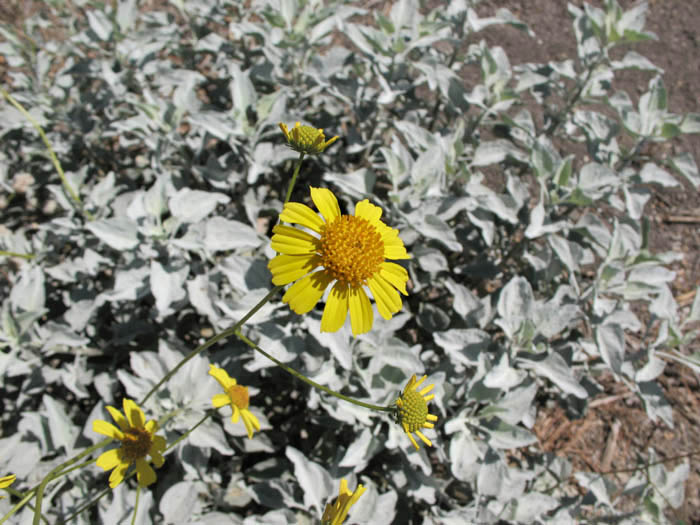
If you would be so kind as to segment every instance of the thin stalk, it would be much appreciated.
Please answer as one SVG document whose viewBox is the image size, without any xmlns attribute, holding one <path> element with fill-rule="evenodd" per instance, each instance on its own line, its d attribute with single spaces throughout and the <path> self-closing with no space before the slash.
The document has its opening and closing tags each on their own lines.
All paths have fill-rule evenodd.
<svg viewBox="0 0 700 525">
<path fill-rule="evenodd" d="M 297 161 L 293 175 L 288 187 L 285 199 L 284 204 L 288 203 L 290 201 L 291 195 L 303 161 L 305 154 L 304 152 L 300 152 L 300 155 Z"/>
<path fill-rule="evenodd" d="M 233 335 L 239 330 L 241 326 L 266 304 L 283 286 L 276 286 L 249 311 L 244 317 L 231 327 L 214 336 L 198 347 L 196 348 L 181 361 L 160 380 L 148 393 L 140 402 L 139 405 L 143 405 L 156 391 L 174 375 L 190 360 L 203 351 L 216 343 Z"/>
<path fill-rule="evenodd" d="M 335 397 L 359 406 L 372 410 L 384 412 L 394 412 L 394 406 L 383 406 L 366 403 L 344 395 L 337 392 L 308 378 L 293 368 L 283 363 L 262 349 L 255 343 L 238 331 L 237 330 L 236 336 L 251 347 L 273 362 L 278 366 L 293 376 L 315 388 Z"/>
<path fill-rule="evenodd" d="M 83 204 L 79 196 L 72 187 L 69 182 L 45 132 L 39 124 L 24 107 L 5 90 L 0 87 L 0 93 L 29 121 L 39 134 L 43 141 L 47 149 L 50 158 L 59 176 L 66 191 L 72 199 L 78 206 L 81 212 L 90 220 L 95 220 L 91 213 L 83 208 Z"/>
<path fill-rule="evenodd" d="M 135 502 L 135 504 L 132 518 L 131 523 L 131 525 L 135 525 L 136 521 L 136 518 L 139 505 L 141 489 L 140 483 L 137 487 Z"/>
<path fill-rule="evenodd" d="M 37 256 L 34 254 L 24 254 L 15 252 L 0 250 L 0 256 L 13 257 L 17 257 L 27 259 L 31 259 Z"/>
</svg>

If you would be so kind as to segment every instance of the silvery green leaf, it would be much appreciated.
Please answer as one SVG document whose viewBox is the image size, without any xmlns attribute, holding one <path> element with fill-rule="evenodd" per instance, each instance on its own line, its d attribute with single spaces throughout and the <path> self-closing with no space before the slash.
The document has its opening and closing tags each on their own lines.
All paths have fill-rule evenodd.
<svg viewBox="0 0 700 525">
<path fill-rule="evenodd" d="M 216 209 L 217 205 L 222 204 L 229 204 L 230 198 L 222 193 L 214 192 L 208 192 L 186 188 L 182 188 L 174 195 L 169 200 L 168 205 L 172 214 L 183 222 L 194 223 L 203 219 Z"/>
<path fill-rule="evenodd" d="M 652 162 L 647 162 L 643 167 L 639 174 L 643 183 L 657 183 L 667 187 L 675 187 L 679 185 L 678 180 L 666 171 L 662 169 Z"/>
<path fill-rule="evenodd" d="M 548 242 L 559 259 L 567 268 L 572 276 L 578 272 L 578 262 L 579 258 L 575 257 L 575 251 L 576 245 L 568 241 L 562 237 L 556 234 L 552 234 L 547 237 Z"/>
<path fill-rule="evenodd" d="M 628 51 L 625 55 L 622 60 L 618 61 L 612 60 L 611 65 L 614 70 L 631 69 L 635 69 L 649 71 L 653 71 L 659 73 L 663 73 L 663 70 L 655 65 L 645 57 L 634 51 Z"/>
<path fill-rule="evenodd" d="M 669 504 L 675 509 L 681 508 L 684 498 L 685 483 L 687 482 L 690 472 L 690 466 L 687 461 L 683 461 L 669 472 L 664 464 L 655 464 L 649 468 L 649 476 L 655 492 L 660 492 L 662 497 L 657 499 L 661 505 Z"/>
<path fill-rule="evenodd" d="M 330 181 L 348 195 L 357 199 L 361 199 L 373 193 L 374 188 L 377 177 L 375 171 L 365 168 L 361 168 L 349 173 L 343 173 L 325 172 L 324 179 Z"/>
<path fill-rule="evenodd" d="M 474 480 L 480 469 L 480 464 L 483 454 L 470 432 L 460 432 L 450 440 L 449 454 L 452 474 L 459 480 L 469 482 Z"/>
<path fill-rule="evenodd" d="M 619 184 L 620 180 L 617 174 L 608 167 L 597 163 L 588 163 L 582 167 L 579 173 L 579 182 L 578 186 L 584 194 L 592 199 L 597 199 L 608 193 L 612 192 Z"/>
<path fill-rule="evenodd" d="M 28 312 L 40 312 L 44 310 L 46 298 L 45 285 L 45 275 L 40 266 L 27 265 L 22 268 L 19 279 L 12 287 L 10 294 L 10 303 L 14 309 L 19 309 Z"/>
<path fill-rule="evenodd" d="M 239 221 L 226 219 L 222 217 L 213 217 L 207 221 L 206 225 L 204 242 L 207 249 L 212 252 L 232 250 L 239 250 L 250 249 L 258 247 L 262 242 L 261 238 L 253 228 Z"/>
<path fill-rule="evenodd" d="M 137 225 L 131 220 L 125 217 L 117 217 L 94 221 L 87 224 L 86 227 L 93 235 L 112 248 L 119 251 L 126 251 L 135 248 L 139 243 Z"/>
<path fill-rule="evenodd" d="M 690 154 L 686 152 L 671 158 L 671 164 L 675 170 L 685 177 L 695 188 L 700 187 L 700 176 L 695 160 Z"/>
<path fill-rule="evenodd" d="M 109 19 L 104 11 L 97 9 L 88 9 L 84 11 L 90 27 L 95 34 L 100 40 L 105 41 L 109 40 L 113 29 L 112 23 Z"/>
<path fill-rule="evenodd" d="M 639 220 L 644 212 L 644 208 L 651 195 L 650 191 L 648 189 L 639 187 L 631 187 L 624 185 L 623 188 L 623 192 L 625 197 L 626 207 L 630 217 Z"/>
<path fill-rule="evenodd" d="M 577 472 L 573 475 L 581 486 L 589 490 L 599 503 L 612 507 L 611 499 L 617 488 L 603 476 L 599 474 L 584 472 Z"/>
<path fill-rule="evenodd" d="M 700 133 L 700 113 L 689 113 L 684 115 L 682 121 L 680 125 L 680 131 L 687 134 L 696 133 Z"/>
<path fill-rule="evenodd" d="M 48 354 L 65 351 L 65 347 L 72 348 L 81 347 L 89 342 L 88 338 L 77 334 L 67 326 L 54 321 L 50 321 L 43 324 L 39 329 L 41 335 L 43 340 L 42 351 Z"/>
<path fill-rule="evenodd" d="M 457 240 L 454 229 L 437 216 L 430 214 L 420 215 L 416 214 L 418 219 L 413 225 L 418 232 L 429 239 L 433 239 L 439 242 L 452 251 L 457 252 L 462 252 L 462 246 Z"/>
<path fill-rule="evenodd" d="M 219 425 L 215 424 L 201 425 L 193 432 L 189 435 L 188 442 L 194 446 L 213 449 L 225 456 L 230 456 L 234 454 L 234 450 L 228 445 L 226 437 Z"/>
<path fill-rule="evenodd" d="M 422 270 L 434 275 L 442 271 L 448 271 L 449 269 L 447 260 L 441 251 L 420 246 L 419 246 L 413 251 L 412 255 L 417 261 Z"/>
<path fill-rule="evenodd" d="M 498 388 L 504 391 L 508 391 L 515 386 L 521 383 L 525 375 L 522 371 L 518 371 L 510 366 L 508 355 L 503 353 L 499 361 L 486 375 L 483 379 L 484 385 L 490 388 Z"/>
<path fill-rule="evenodd" d="M 532 319 L 534 311 L 534 299 L 532 289 L 530 284 L 524 277 L 515 277 L 505 285 L 501 291 L 498 303 L 497 309 L 500 319 L 497 321 L 508 337 L 512 338 L 525 320 Z"/>
<path fill-rule="evenodd" d="M 116 20 L 120 30 L 123 34 L 129 32 L 134 26 L 135 21 L 138 15 L 138 10 L 136 4 L 136 0 L 125 0 L 118 3 L 117 9 Z"/>
<path fill-rule="evenodd" d="M 491 342 L 491 338 L 488 333 L 478 329 L 451 329 L 446 331 L 433 333 L 433 337 L 437 345 L 447 352 L 451 359 L 468 366 L 476 366 L 479 361 L 479 355 L 487 350 Z"/>
<path fill-rule="evenodd" d="M 520 426 L 508 424 L 496 417 L 494 417 L 486 421 L 481 421 L 480 428 L 487 433 L 489 446 L 499 449 L 512 449 L 527 446 L 537 442 L 536 436 L 526 429 Z"/>
<path fill-rule="evenodd" d="M 169 486 L 162 496 L 159 503 L 159 509 L 166 523 L 181 524 L 191 521 L 188 519 L 183 519 L 183 517 L 191 517 L 200 513 L 202 509 L 203 501 L 200 496 L 200 493 L 206 490 L 206 485 L 200 481 L 179 481 Z"/>
<path fill-rule="evenodd" d="M 674 428 L 672 407 L 658 383 L 653 381 L 647 381 L 638 383 L 639 393 L 647 414 L 652 421 L 656 422 L 660 418 L 670 429 Z"/>
<path fill-rule="evenodd" d="M 543 515 L 548 513 L 560 505 L 559 499 L 546 494 L 535 492 L 527 492 L 520 497 L 512 499 L 509 508 L 505 513 L 501 515 L 502 519 L 512 520 L 519 523 L 532 523 L 536 522 L 538 518 L 545 518 Z"/>
<path fill-rule="evenodd" d="M 295 477 L 304 492 L 304 505 L 308 508 L 315 508 L 317 515 L 321 515 L 325 506 L 326 501 L 331 495 L 331 489 L 334 484 L 331 477 L 323 467 L 308 459 L 305 454 L 291 446 L 287 446 L 284 453 L 293 464 Z"/>
<path fill-rule="evenodd" d="M 172 311 L 170 306 L 174 303 L 178 303 L 186 298 L 186 292 L 184 284 L 189 272 L 189 266 L 182 266 L 179 268 L 175 268 L 169 265 L 166 268 L 157 261 L 152 260 L 150 270 L 150 289 L 156 300 L 156 308 L 161 316 L 169 315 Z"/>
<path fill-rule="evenodd" d="M 346 326 L 336 332 L 320 332 L 320 322 L 318 322 L 318 330 L 314 328 L 311 332 L 316 340 L 325 347 L 328 348 L 333 356 L 344 369 L 349 370 L 352 368 L 352 347 L 348 342 L 349 335 Z"/>
<path fill-rule="evenodd" d="M 103 208 L 116 196 L 117 190 L 115 187 L 115 175 L 113 171 L 110 171 L 107 175 L 98 182 L 92 189 L 89 196 L 89 201 L 97 208 Z"/>
<path fill-rule="evenodd" d="M 620 374 L 622 370 L 622 364 L 624 360 L 625 350 L 625 344 L 624 333 L 621 327 L 616 324 L 599 325 L 596 329 L 596 342 L 600 353 L 603 360 L 615 374 Z"/>
<path fill-rule="evenodd" d="M 523 162 L 527 162 L 527 158 L 521 149 L 517 147 L 514 143 L 504 139 L 498 139 L 491 141 L 485 141 L 480 143 L 475 152 L 472 162 L 472 166 L 477 167 L 485 166 L 502 162 L 509 157 Z"/>
<path fill-rule="evenodd" d="M 357 472 L 362 471 L 367 464 L 374 456 L 374 455 L 382 446 L 379 440 L 375 439 L 369 428 L 364 428 L 347 449 L 343 457 L 338 466 L 343 467 L 351 467 Z"/>
<path fill-rule="evenodd" d="M 480 494 L 494 497 L 499 501 L 507 501 L 513 498 L 518 498 L 523 494 L 527 479 L 513 468 L 509 468 L 502 459 L 494 454 L 489 454 L 481 464 L 476 484 L 478 490 Z"/>
<path fill-rule="evenodd" d="M 200 315 L 206 316 L 211 324 L 216 325 L 221 316 L 214 305 L 214 301 L 218 298 L 218 288 L 215 283 L 210 280 L 209 276 L 205 274 L 201 274 L 187 281 L 187 291 L 189 301 Z"/>
<path fill-rule="evenodd" d="M 587 392 L 581 385 L 574 375 L 573 370 L 559 353 L 555 352 L 551 352 L 545 356 L 541 355 L 519 355 L 517 361 L 520 367 L 533 370 L 538 375 L 547 378 L 564 392 L 575 396 L 581 399 L 586 399 L 588 396 Z"/>
<path fill-rule="evenodd" d="M 542 199 L 530 212 L 530 221 L 525 231 L 525 236 L 530 239 L 533 239 L 545 234 L 557 232 L 566 227 L 566 221 L 559 221 L 552 223 L 547 220 L 548 224 L 544 224 L 545 220 L 545 211 Z"/>
<path fill-rule="evenodd" d="M 449 290 L 452 295 L 452 307 L 458 315 L 465 317 L 474 311 L 481 308 L 481 304 L 476 296 L 468 289 L 464 286 L 456 282 L 449 278 L 446 278 L 444 282 L 445 287 Z"/>
<path fill-rule="evenodd" d="M 46 410 L 46 416 L 48 420 L 48 426 L 53 447 L 56 452 L 63 446 L 65 454 L 72 455 L 74 444 L 79 431 L 73 424 L 63 407 L 60 403 L 48 395 L 42 396 L 42 403 Z"/>
<path fill-rule="evenodd" d="M 656 357 L 655 353 L 651 350 L 647 351 L 648 359 L 647 363 L 635 373 L 635 381 L 639 383 L 648 381 L 652 381 L 658 377 L 665 369 L 666 361 L 663 360 Z"/>
<path fill-rule="evenodd" d="M 105 298 L 109 301 L 127 300 L 132 301 L 147 294 L 148 289 L 146 281 L 149 271 L 149 267 L 142 264 L 136 264 L 131 267 L 127 267 L 124 269 L 119 269 L 115 271 L 115 281 L 112 290 L 104 292 L 98 297 Z"/>
</svg>

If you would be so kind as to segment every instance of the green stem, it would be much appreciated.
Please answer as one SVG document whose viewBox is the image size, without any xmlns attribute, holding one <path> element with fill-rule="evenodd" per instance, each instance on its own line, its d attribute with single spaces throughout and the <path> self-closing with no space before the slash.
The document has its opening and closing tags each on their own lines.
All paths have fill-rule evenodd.
<svg viewBox="0 0 700 525">
<path fill-rule="evenodd" d="M 62 475 L 64 470 L 77 462 L 84 457 L 103 447 L 113 440 L 108 438 L 88 448 L 73 458 L 59 465 L 49 472 L 49 473 L 34 490 L 30 491 L 36 493 L 35 513 L 34 514 L 33 525 L 38 525 L 41 518 L 41 511 L 43 500 L 43 494 L 48 483 Z M 16 510 L 14 508 L 12 512 L 13 514 Z"/>
<path fill-rule="evenodd" d="M 299 160 L 298 158 L 293 175 L 288 187 L 284 203 L 285 204 L 289 202 L 291 197 L 292 191 L 296 182 L 305 154 L 304 152 L 300 152 Z"/>
<path fill-rule="evenodd" d="M 359 406 L 372 410 L 384 412 L 394 412 L 394 406 L 383 406 L 366 403 L 344 395 L 337 392 L 308 378 L 296 370 L 283 363 L 262 349 L 255 343 L 238 331 L 237 330 L 236 336 L 251 347 L 269 359 L 281 368 L 293 376 L 315 388 L 335 397 Z"/>
<path fill-rule="evenodd" d="M 138 508 L 139 504 L 141 488 L 141 487 L 140 483 L 137 487 L 135 503 L 133 514 L 132 518 L 131 525 L 135 525 Z"/>
<path fill-rule="evenodd" d="M 53 149 L 49 140 L 41 126 L 21 104 L 4 89 L 0 87 L 0 93 L 29 121 L 39 134 L 48 150 L 49 156 L 61 180 L 65 190 L 78 206 L 82 213 L 90 220 L 94 220 L 92 214 L 83 208 L 82 202 L 79 196 L 71 186 Z"/>
<path fill-rule="evenodd" d="M 0 256 L 13 257 L 18 257 L 26 259 L 31 259 L 35 257 L 35 254 L 25 254 L 8 251 L 0 250 Z"/>
<path fill-rule="evenodd" d="M 216 343 L 233 335 L 239 330 L 241 326 L 271 299 L 278 291 L 282 289 L 282 286 L 276 286 L 263 298 L 240 320 L 236 324 L 211 338 L 191 352 L 161 379 L 138 404 L 142 405 L 165 383 L 190 360 L 203 351 Z"/>
</svg>

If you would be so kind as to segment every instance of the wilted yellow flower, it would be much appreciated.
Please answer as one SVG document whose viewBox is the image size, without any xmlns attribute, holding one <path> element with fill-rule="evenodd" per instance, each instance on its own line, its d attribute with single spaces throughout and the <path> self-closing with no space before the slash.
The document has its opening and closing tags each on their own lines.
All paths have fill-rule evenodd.
<svg viewBox="0 0 700 525">
<path fill-rule="evenodd" d="M 325 149 L 337 140 L 339 136 L 335 136 L 326 141 L 325 136 L 322 129 L 315 128 L 310 126 L 301 126 L 299 121 L 295 125 L 290 131 L 284 123 L 279 123 L 280 128 L 284 134 L 290 148 L 298 152 L 313 155 L 322 153 Z"/>
<path fill-rule="evenodd" d="M 13 484 L 16 479 L 16 475 L 15 476 L 14 474 L 3 477 L 0 478 L 0 489 L 3 489 L 8 487 L 12 484 Z M 0 499 L 4 498 L 4 496 L 0 496 Z"/>
<path fill-rule="evenodd" d="M 357 203 L 354 215 L 341 215 L 337 199 L 329 189 L 311 187 L 311 197 L 322 217 L 305 205 L 293 202 L 285 204 L 279 221 L 301 225 L 317 233 L 318 237 L 294 227 L 281 224 L 274 227 L 271 248 L 280 253 L 267 264 L 273 276 L 272 281 L 275 285 L 284 285 L 296 281 L 283 296 L 283 300 L 296 314 L 304 314 L 313 309 L 329 285 L 335 281 L 324 310 L 321 322 L 321 331 L 334 332 L 343 327 L 349 310 L 353 336 L 369 332 L 373 323 L 373 311 L 364 287 L 368 286 L 376 302 L 379 313 L 386 320 L 403 307 L 399 291 L 405 295 L 408 275 L 404 268 L 385 259 L 405 259 L 410 258 L 396 229 L 392 229 L 379 220 L 383 210 L 366 200 Z"/>
<path fill-rule="evenodd" d="M 428 385 L 418 392 L 416 389 L 427 377 L 425 374 L 418 382 L 414 373 L 405 387 L 402 395 L 395 401 L 398 409 L 396 413 L 397 420 L 401 425 L 414 446 L 418 451 L 419 445 L 411 434 L 414 432 L 428 446 L 432 446 L 431 441 L 419 430 L 423 428 L 430 429 L 434 427 L 434 423 L 438 418 L 434 415 L 428 413 L 427 402 L 435 398 L 434 394 L 425 395 L 434 388 L 434 384 Z"/>
<path fill-rule="evenodd" d="M 106 470 L 114 469 L 111 474 L 109 480 L 110 487 L 114 488 L 122 482 L 130 465 L 135 464 L 139 486 L 145 487 L 156 481 L 156 475 L 145 456 L 150 455 L 155 466 L 160 467 L 165 462 L 162 454 L 167 446 L 164 437 L 154 435 L 158 428 L 158 423 L 154 419 L 146 422 L 144 414 L 140 407 L 132 400 L 124 398 L 123 403 L 123 408 L 125 416 L 117 409 L 111 406 L 106 407 L 119 428 L 106 421 L 100 420 L 93 421 L 93 431 L 121 441 L 121 447 L 104 452 L 97 460 L 96 465 Z"/>
<path fill-rule="evenodd" d="M 351 506 L 357 502 L 362 494 L 367 489 L 360 483 L 354 492 L 349 492 L 348 487 L 347 480 L 342 477 L 339 491 L 339 495 L 333 504 L 328 503 L 325 508 L 322 518 L 322 525 L 341 525 L 346 518 Z"/>
<path fill-rule="evenodd" d="M 231 378 L 225 370 L 210 364 L 210 369 L 209 374 L 217 380 L 226 393 L 222 394 L 216 394 L 212 399 L 212 404 L 216 409 L 229 404 L 232 408 L 232 414 L 231 421 L 236 424 L 240 417 L 243 421 L 247 431 L 249 438 L 252 438 L 254 430 L 260 431 L 260 424 L 256 416 L 248 409 L 249 403 L 249 395 L 248 388 L 237 384 L 235 379 Z"/>
</svg>

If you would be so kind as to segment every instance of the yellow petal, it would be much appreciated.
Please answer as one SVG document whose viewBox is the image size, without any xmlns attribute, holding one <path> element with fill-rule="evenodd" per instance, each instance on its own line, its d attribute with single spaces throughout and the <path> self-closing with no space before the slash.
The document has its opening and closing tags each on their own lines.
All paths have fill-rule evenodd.
<svg viewBox="0 0 700 525">
<path fill-rule="evenodd" d="M 323 312 L 320 329 L 321 332 L 334 332 L 340 329 L 345 322 L 348 313 L 349 289 L 347 283 L 341 283 L 339 280 L 332 288 Z"/>
<path fill-rule="evenodd" d="M 231 419 L 232 423 L 237 423 L 240 417 L 240 410 L 236 405 L 232 404 L 232 414 Z"/>
<path fill-rule="evenodd" d="M 225 370 L 214 365 L 210 364 L 209 375 L 215 378 L 222 388 L 222 389 L 227 390 L 231 385 L 235 385 L 235 380 L 232 380 L 228 374 Z"/>
<path fill-rule="evenodd" d="M 362 288 L 350 288 L 349 303 L 349 307 L 353 337 L 367 332 L 372 329 L 373 319 L 373 314 L 371 304 L 365 292 Z"/>
<path fill-rule="evenodd" d="M 414 431 L 427 446 L 432 446 L 432 442 L 421 432 L 418 430 Z"/>
<path fill-rule="evenodd" d="M 376 302 L 379 313 L 385 319 L 391 319 L 392 315 L 401 309 L 402 302 L 398 291 L 379 275 L 369 278 L 367 282 Z"/>
<path fill-rule="evenodd" d="M 104 435 L 112 438 L 121 440 L 125 437 L 122 431 L 110 423 L 102 420 L 94 420 L 93 423 L 93 431 Z"/>
<path fill-rule="evenodd" d="M 145 459 L 141 458 L 136 460 L 135 465 L 136 463 L 137 478 L 138 482 L 141 487 L 145 487 L 155 482 L 157 478 L 154 470 Z"/>
<path fill-rule="evenodd" d="M 125 415 L 131 426 L 136 428 L 143 429 L 145 424 L 145 417 L 143 412 L 139 406 L 132 400 L 124 398 L 123 403 L 123 407 Z"/>
<path fill-rule="evenodd" d="M 414 438 L 411 434 L 412 433 L 407 432 L 407 435 L 412 443 L 416 450 L 418 450 L 420 449 L 418 444 Z"/>
<path fill-rule="evenodd" d="M 280 221 L 296 224 L 299 224 L 319 233 L 324 223 L 323 219 L 316 214 L 312 209 L 305 205 L 300 203 L 291 202 L 284 205 L 284 207 L 279 217 Z"/>
<path fill-rule="evenodd" d="M 273 229 L 274 234 L 271 239 L 271 249 L 282 254 L 293 255 L 314 254 L 319 248 L 319 239 L 306 232 L 294 227 L 278 224 Z"/>
<path fill-rule="evenodd" d="M 114 420 L 119 426 L 122 431 L 127 431 L 130 427 L 128 422 L 124 416 L 119 410 L 112 406 L 106 406 L 107 411 L 108 411 Z"/>
<path fill-rule="evenodd" d="M 268 263 L 268 267 L 273 276 L 272 281 L 276 286 L 288 284 L 297 280 L 311 272 L 321 264 L 321 257 L 316 254 L 311 255 L 279 255 L 275 257 Z"/>
<path fill-rule="evenodd" d="M 335 219 L 341 215 L 337 199 L 331 191 L 326 188 L 317 188 L 311 187 L 310 190 L 312 200 L 317 208 L 325 219 L 326 223 L 332 223 Z"/>
<path fill-rule="evenodd" d="M 231 400 L 228 394 L 219 393 L 213 396 L 212 399 L 212 404 L 215 408 L 219 408 L 231 404 Z"/>
<path fill-rule="evenodd" d="M 366 199 L 357 203 L 355 209 L 355 216 L 360 217 L 365 219 L 376 226 L 380 219 L 382 214 L 382 210 L 381 208 L 370 203 L 369 200 Z"/>
<path fill-rule="evenodd" d="M 249 439 L 252 439 L 254 430 L 260 430 L 260 425 L 258 420 L 256 416 L 246 409 L 241 411 L 241 415 L 247 431 Z"/>
<path fill-rule="evenodd" d="M 111 488 L 114 488 L 122 482 L 124 478 L 129 467 L 129 463 L 121 463 L 115 467 L 111 474 L 109 478 L 109 484 Z"/>
<path fill-rule="evenodd" d="M 287 291 L 282 299 L 284 303 L 288 303 L 293 311 L 298 314 L 308 313 L 319 301 L 328 285 L 333 281 L 333 278 L 324 271 L 318 271 L 303 278 L 292 285 Z"/>
<path fill-rule="evenodd" d="M 1 478 L 0 479 L 0 488 L 6 488 L 10 486 L 16 479 L 16 475 L 12 474 L 11 475 L 5 476 Z"/>
<path fill-rule="evenodd" d="M 388 281 L 393 286 L 399 290 L 402 294 L 407 295 L 406 286 L 408 279 L 408 274 L 405 268 L 395 263 L 389 262 L 383 262 L 380 266 L 380 270 L 379 275 Z"/>
<path fill-rule="evenodd" d="M 153 435 L 158 429 L 158 425 L 157 421 L 153 420 L 149 420 L 146 424 L 144 428 L 150 435 Z"/>
<path fill-rule="evenodd" d="M 123 462 L 121 449 L 117 448 L 105 452 L 100 455 L 96 461 L 96 465 L 106 471 L 115 468 Z M 128 467 L 128 462 L 126 462 L 126 463 Z"/>
<path fill-rule="evenodd" d="M 384 246 L 384 257 L 387 259 L 406 259 L 410 258 L 406 251 L 403 241 L 400 239 L 398 230 L 391 228 L 380 222 L 375 225 L 381 236 Z"/>
</svg>

